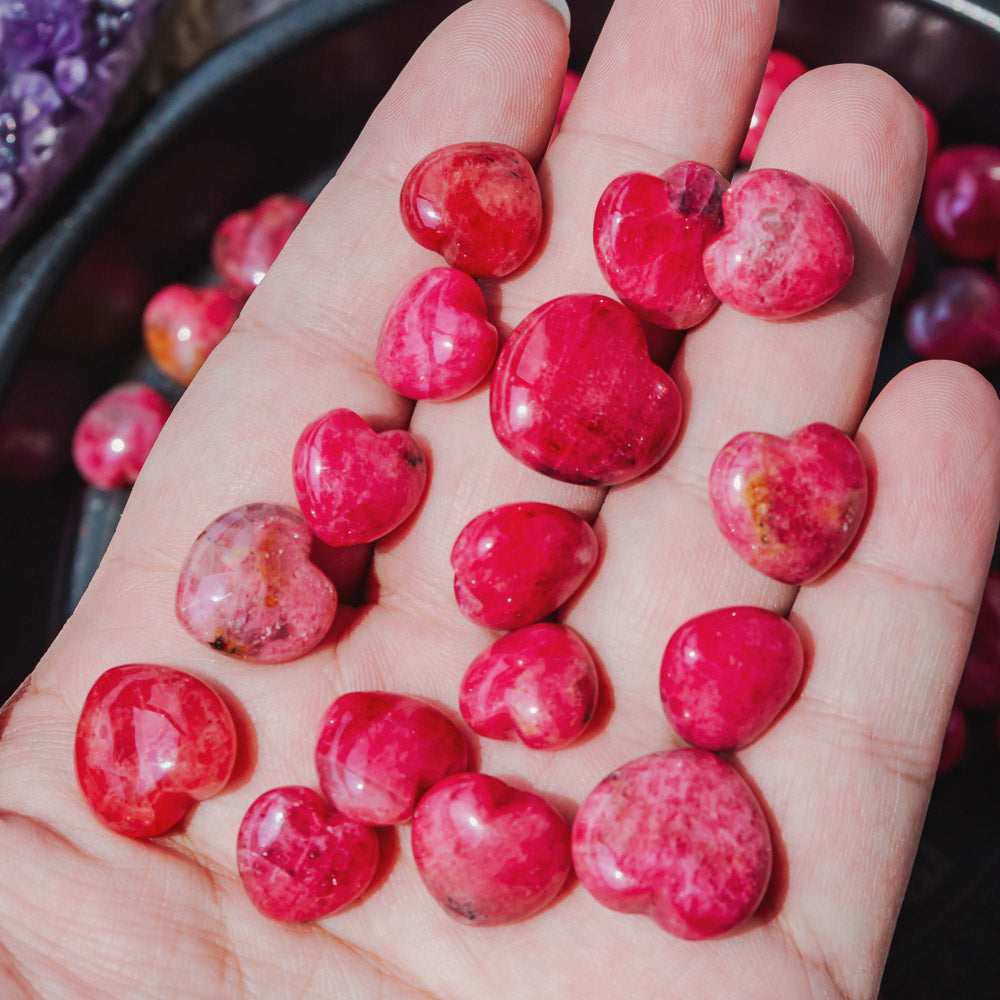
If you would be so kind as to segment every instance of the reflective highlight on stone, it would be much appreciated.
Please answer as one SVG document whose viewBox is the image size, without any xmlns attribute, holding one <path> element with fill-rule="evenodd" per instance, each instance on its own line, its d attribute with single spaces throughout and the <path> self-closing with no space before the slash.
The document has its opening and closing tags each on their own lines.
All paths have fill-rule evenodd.
<svg viewBox="0 0 1000 1000">
<path fill-rule="evenodd" d="M 222 652 L 260 663 L 284 662 L 302 656 L 316 646 L 331 628 L 338 601 L 332 582 L 309 560 L 312 536 L 304 519 L 292 508 L 258 502 L 237 508 L 215 519 L 196 540 L 181 571 L 176 599 L 176 611 L 179 621 L 192 636 Z"/>
<path fill-rule="evenodd" d="M 573 864 L 582 883 L 599 902 L 614 910 L 648 915 L 670 933 L 685 939 L 704 939 L 718 936 L 739 925 L 755 911 L 764 896 L 771 874 L 772 852 L 769 829 L 759 802 L 739 774 L 721 758 L 702 749 L 682 749 L 643 756 L 616 770 L 596 786 L 577 812 L 572 831 Z"/>
</svg>

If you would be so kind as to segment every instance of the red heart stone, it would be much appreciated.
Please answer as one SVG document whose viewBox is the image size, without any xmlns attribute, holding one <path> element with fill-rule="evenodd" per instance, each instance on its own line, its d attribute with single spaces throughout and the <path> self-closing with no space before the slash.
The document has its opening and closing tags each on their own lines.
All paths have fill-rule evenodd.
<svg viewBox="0 0 1000 1000">
<path fill-rule="evenodd" d="M 675 165 L 659 177 L 643 173 L 625 174 L 612 181 L 601 196 L 595 215 L 593 235 L 598 264 L 617 296 L 642 319 L 669 329 L 687 329 L 703 321 L 719 304 L 705 278 L 702 263 L 703 245 L 722 228 L 721 197 L 729 182 L 719 173 L 706 165 L 689 160 Z"/>
<path fill-rule="evenodd" d="M 825 423 L 815 423 L 802 428 L 786 439 L 765 433 L 749 432 L 736 436 L 720 451 L 712 466 L 708 485 L 714 517 L 731 546 L 745 561 L 773 579 L 796 585 L 813 581 L 832 567 L 847 549 L 859 529 L 868 501 L 867 469 L 853 440 L 841 431 Z"/>
<path fill-rule="evenodd" d="M 535 309 L 519 324 L 498 355 L 491 385 L 491 417 L 497 438 L 510 453 L 533 469 L 566 482 L 609 486 L 637 477 L 661 460 L 673 441 L 680 424 L 682 400 L 672 379 L 650 360 L 643 330 L 637 318 L 623 304 L 602 295 L 579 294 L 560 297 Z"/>
<path fill-rule="evenodd" d="M 293 461 L 294 485 L 301 511 L 315 534 L 327 544 L 348 545 L 374 541 L 396 528 L 413 512 L 423 495 L 427 478 L 427 465 L 422 450 L 412 435 L 403 429 L 377 433 L 354 411 L 335 408 L 306 427 L 295 446 Z"/>
</svg>

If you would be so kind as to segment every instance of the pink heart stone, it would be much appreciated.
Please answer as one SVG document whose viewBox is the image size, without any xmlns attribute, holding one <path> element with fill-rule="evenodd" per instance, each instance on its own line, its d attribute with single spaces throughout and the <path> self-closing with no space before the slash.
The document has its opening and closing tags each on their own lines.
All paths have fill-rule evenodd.
<svg viewBox="0 0 1000 1000">
<path fill-rule="evenodd" d="M 781 50 L 772 50 L 768 57 L 762 82 L 754 107 L 748 131 L 739 154 L 739 162 L 749 164 L 755 155 L 767 123 L 781 95 L 791 82 L 806 72 L 807 66 L 795 56 Z"/>
<path fill-rule="evenodd" d="M 721 758 L 704 750 L 683 749 L 647 755 L 622 766 L 597 785 L 578 810 L 572 829 L 572 856 L 575 869 L 583 885 L 603 905 L 621 912 L 647 914 L 671 934 L 688 939 L 707 939 L 724 933 L 746 920 L 760 904 L 771 876 L 772 850 L 769 829 L 760 804 L 741 776 Z"/>
<path fill-rule="evenodd" d="M 495 777 L 469 773 L 451 776 L 436 784 L 418 804 L 412 823 L 412 847 L 417 869 L 430 893 L 449 915 L 465 924 L 492 925 L 514 922 L 536 913 L 554 899 L 565 882 L 570 868 L 569 828 L 561 816 L 539 796 L 513 788 Z"/>
<path fill-rule="evenodd" d="M 461 732 L 444 714 L 424 702 L 398 694 L 376 691 L 347 693 L 334 701 L 324 716 L 314 756 L 323 794 L 338 810 L 355 820 L 375 825 L 393 825 L 409 821 L 419 797 L 438 780 L 467 768 L 467 747 Z"/>
<path fill-rule="evenodd" d="M 658 177 L 643 173 L 629 173 L 611 181 L 598 202 L 593 231 L 595 249 L 600 269 L 619 298 L 641 319 L 669 329 L 687 329 L 703 321 L 719 304 L 706 281 L 702 265 L 703 245 L 722 228 L 721 197 L 729 183 L 721 174 L 704 164 L 689 161 L 677 164 Z"/>
<path fill-rule="evenodd" d="M 259 502 L 237 508 L 214 520 L 195 542 L 181 572 L 176 597 L 176 611 L 179 621 L 192 636 L 222 652 L 261 663 L 285 662 L 303 655 L 316 646 L 331 628 L 337 605 L 337 593 L 328 578 L 309 560 L 313 537 L 304 519 L 291 508 Z"/>
<path fill-rule="evenodd" d="M 415 509 L 423 494 L 427 480 L 427 465 L 423 452 L 414 437 L 405 430 L 393 430 L 377 433 L 358 414 L 346 409 L 334 409 L 304 428 L 295 446 L 293 458 L 294 486 L 301 511 L 315 534 L 329 545 L 348 545 L 374 541 L 398 527 Z"/>
<path fill-rule="evenodd" d="M 541 623 L 516 630 L 498 639 L 472 662 L 460 684 L 459 707 L 467 723 L 478 735 L 501 740 L 517 740 L 531 748 L 546 749 L 564 746 L 580 736 L 593 714 L 597 703 L 598 677 L 593 659 L 583 641 L 568 627 L 552 623 Z"/>
<path fill-rule="evenodd" d="M 981 259 L 995 254 L 1000 246 L 1000 148 L 989 145 L 955 145 L 938 153 L 928 167 L 921 204 L 923 219 L 936 244 L 949 255 L 968 260 Z"/>
<path fill-rule="evenodd" d="M 518 326 L 499 353 L 491 384 L 491 419 L 498 440 L 511 454 L 533 469 L 565 482 L 598 485 L 619 484 L 643 474 L 663 458 L 676 435 L 681 417 L 680 394 L 670 377 L 650 360 L 643 330 L 637 318 L 623 304 L 601 295 L 579 294 L 560 297 L 535 309 Z"/>
<path fill-rule="evenodd" d="M 179 822 L 193 803 L 215 796 L 228 782 L 236 757 L 236 732 L 230 712 L 218 694 L 205 683 L 179 670 L 151 664 L 130 664 L 111 668 L 98 678 L 85 699 L 76 731 L 75 748 L 76 769 L 81 789 L 93 810 L 110 829 L 130 837 L 152 837 L 163 833 Z"/>
<path fill-rule="evenodd" d="M 693 746 L 715 751 L 739 749 L 757 738 L 774 720 L 794 694 L 802 675 L 804 654 L 801 639 L 792 625 L 783 617 L 760 607 L 742 606 L 714 610 L 691 619 L 676 630 L 668 642 L 661 665 L 660 691 L 665 713 L 679 735 Z"/>
<path fill-rule="evenodd" d="M 718 454 L 711 469 L 709 487 L 712 509 L 719 527 L 738 555 L 752 566 L 773 579 L 792 584 L 804 584 L 821 576 L 838 561 L 856 536 L 867 505 L 868 485 L 865 465 L 853 441 L 841 431 L 825 423 L 814 423 L 799 430 L 786 439 L 764 433 L 748 432 L 735 436 Z"/>
<path fill-rule="evenodd" d="M 237 867 L 246 892 L 259 911 L 273 919 L 283 921 L 303 921 L 316 919 L 343 909 L 360 896 L 370 884 L 378 866 L 380 845 L 373 829 L 339 814 L 309 787 L 287 786 L 268 790 L 252 804 L 242 820 L 237 839 Z"/>
<path fill-rule="evenodd" d="M 495 142 L 466 142 L 438 149 L 421 160 L 405 177 L 400 196 L 400 209 L 404 226 L 417 243 L 442 255 L 450 265 L 476 278 L 502 278 L 520 267 L 532 253 L 541 233 L 542 203 L 537 179 L 528 160 L 517 149 Z"/>
<path fill-rule="evenodd" d="M 788 171 L 771 168 L 751 171 L 736 179 L 722 198 L 724 224 L 722 232 L 707 244 L 702 258 L 708 285 L 719 299 L 741 312 L 773 319 L 794 317 L 822 305 L 843 289 L 854 271 L 854 250 L 848 230 L 834 204 L 820 189 L 802 177 Z"/>
<path fill-rule="evenodd" d="M 404 396 L 415 399 L 450 399 L 461 395 L 473 388 L 486 376 L 496 355 L 498 340 L 497 330 L 488 320 L 484 295 L 475 280 L 457 269 L 439 267 L 421 273 L 405 286 L 391 307 L 382 328 L 376 352 L 376 369 L 386 384 Z"/>
<path fill-rule="evenodd" d="M 578 589 L 596 564 L 599 550 L 596 534 L 588 523 L 568 510 L 550 504 L 527 502 L 493 508 L 476 517 L 462 529 L 452 549 L 451 563 L 455 572 L 454 587 L 459 608 L 469 619 L 488 628 L 508 630 L 532 624 L 551 614 Z"/>
</svg>

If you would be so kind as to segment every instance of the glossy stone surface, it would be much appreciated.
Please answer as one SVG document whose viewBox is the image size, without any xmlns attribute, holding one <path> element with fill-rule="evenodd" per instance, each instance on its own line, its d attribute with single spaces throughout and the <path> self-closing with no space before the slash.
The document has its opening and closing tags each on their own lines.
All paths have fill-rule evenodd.
<svg viewBox="0 0 1000 1000">
<path fill-rule="evenodd" d="M 358 414 L 346 409 L 335 409 L 325 414 L 306 427 L 297 441 L 293 456 L 293 482 L 300 508 L 313 532 L 326 543 L 333 545 L 349 545 L 373 541 L 387 534 L 405 521 L 415 509 L 425 490 L 428 472 L 425 456 L 415 438 L 405 430 L 374 431 Z"/>
<path fill-rule="evenodd" d="M 955 769 L 964 756 L 968 745 L 969 736 L 968 723 L 964 713 L 960 707 L 956 705 L 952 708 L 946 728 L 936 773 L 939 778 Z"/>
<path fill-rule="evenodd" d="M 956 701 L 960 707 L 973 712 L 995 711 L 1000 708 L 1000 570 L 991 569 L 988 575 L 969 652 L 957 692 Z"/>
<path fill-rule="evenodd" d="M 129 486 L 134 483 L 172 409 L 171 404 L 153 389 L 142 383 L 122 383 L 102 395 L 89 407 L 77 423 L 72 442 L 73 461 L 80 475 L 91 485 L 107 489 Z"/>
<path fill-rule="evenodd" d="M 455 572 L 454 588 L 460 611 L 474 622 L 493 629 L 511 630 L 535 623 L 551 614 L 579 588 L 596 564 L 599 551 L 597 538 L 591 526 L 576 514 L 554 505 L 534 502 L 524 502 L 493 508 L 476 517 L 462 529 L 452 549 L 451 564 Z"/>
<path fill-rule="evenodd" d="M 166 375 L 185 386 L 190 383 L 211 352 L 228 333 L 239 314 L 245 301 L 245 294 L 230 288 L 216 287 L 196 288 L 182 284 L 172 284 L 162 289 L 151 298 L 144 309 L 142 320 L 143 335 L 146 347 L 154 362 Z"/>
<path fill-rule="evenodd" d="M 704 939 L 718 936 L 742 923 L 757 909 L 769 882 L 772 860 L 771 836 L 761 806 L 741 776 L 720 757 L 699 749 L 683 749 L 647 755 L 622 766 L 597 785 L 581 806 L 572 825 L 573 865 L 582 883 L 600 903 L 614 910 L 649 915 L 671 934 L 688 939 Z"/>
<path fill-rule="evenodd" d="M 563 746 L 575 740 L 585 729 L 595 710 L 598 692 L 598 677 L 592 656 L 580 637 L 568 627 L 552 623 L 541 623 L 513 631 L 497 640 L 472 662 L 460 683 L 459 708 L 468 725 L 479 735 L 500 740 L 516 740 L 534 749 L 548 749 Z"/>
<path fill-rule="evenodd" d="M 982 369 L 1000 361 L 1000 281 L 980 268 L 965 266 L 947 268 L 938 272 L 930 289 L 914 299 L 907 311 L 904 322 L 904 336 L 907 344 L 919 357 L 956 360 Z"/>
<path fill-rule="evenodd" d="M 254 207 L 233 213 L 222 221 L 213 234 L 210 250 L 213 267 L 224 282 L 249 294 L 261 281 L 307 210 L 309 205 L 305 200 L 288 194 L 275 194 L 264 199 Z"/>
<path fill-rule="evenodd" d="M 841 558 L 859 529 L 867 505 L 868 483 L 866 467 L 853 441 L 840 430 L 824 423 L 813 423 L 785 438 L 752 431 L 735 436 L 718 454 L 710 472 L 709 489 L 713 513 L 721 531 L 737 554 L 757 570 L 779 581 L 794 584 L 810 583 L 828 570 Z"/>
<path fill-rule="evenodd" d="M 451 776 L 438 783 L 423 797 L 413 817 L 412 846 L 417 868 L 429 892 L 450 916 L 465 924 L 490 925 L 509 923 L 531 916 L 552 901 L 565 883 L 570 869 L 570 830 L 565 821 L 545 800 L 534 794 L 518 790 L 488 775 L 470 773 Z"/>
<path fill-rule="evenodd" d="M 490 399 L 492 424 L 498 440 L 515 457 L 538 472 L 572 483 L 608 485 L 624 482 L 649 470 L 664 457 L 679 429 L 682 405 L 679 392 L 668 374 L 650 361 L 645 335 L 637 318 L 621 303 L 601 295 L 582 294 L 559 297 L 537 308 L 520 323 L 500 351 L 492 376 Z"/>
<path fill-rule="evenodd" d="M 760 607 L 740 606 L 713 610 L 689 620 L 676 630 L 667 644 L 661 665 L 660 693 L 666 716 L 680 736 L 693 746 L 712 751 L 732 750 L 747 745 L 764 732 L 790 700 L 801 679 L 804 657 L 801 639 L 792 625 L 781 616 Z"/>
<path fill-rule="evenodd" d="M 113 667 L 100 675 L 85 699 L 76 731 L 74 760 L 81 791 L 97 815 L 112 830 L 130 837 L 150 837 L 164 833 L 181 820 L 193 803 L 215 796 L 228 782 L 235 761 L 237 741 L 232 715 L 218 694 L 204 682 L 181 671 L 164 666 L 137 663 Z"/>
<path fill-rule="evenodd" d="M 848 230 L 834 204 L 816 185 L 789 171 L 769 168 L 751 171 L 737 179 L 723 195 L 724 230 L 704 249 L 703 264 L 708 284 L 719 299 L 741 312 L 772 319 L 796 317 L 826 303 L 845 287 L 854 270 L 854 250 Z"/>
<path fill-rule="evenodd" d="M 928 167 L 921 204 L 923 219 L 933 239 L 946 253 L 962 259 L 977 260 L 993 255 L 1000 246 L 1000 148 L 987 145 L 956 145 L 941 150 Z"/>
<path fill-rule="evenodd" d="M 379 859 L 379 844 L 374 829 L 343 816 L 327 804 L 313 789 L 299 786 L 285 786 L 266 791 L 249 808 L 240 825 L 237 840 L 237 867 L 246 892 L 258 910 L 278 921 L 303 921 L 316 919 L 343 909 L 362 895 L 375 875 Z"/>
<path fill-rule="evenodd" d="M 794 55 L 780 50 L 772 50 L 768 57 L 762 82 L 754 107 L 748 131 L 739 154 L 740 163 L 749 164 L 755 155 L 767 123 L 780 96 L 793 80 L 805 73 L 807 69 L 806 65 Z"/>
<path fill-rule="evenodd" d="M 676 164 L 658 177 L 644 173 L 628 173 L 613 180 L 601 196 L 595 213 L 593 237 L 599 267 L 615 293 L 639 318 L 669 329 L 686 329 L 701 323 L 719 304 L 707 283 L 701 262 L 705 242 L 718 233 L 722 226 L 721 198 L 729 182 L 717 171 L 701 163 L 688 161 Z"/>
<path fill-rule="evenodd" d="M 498 343 L 497 329 L 489 322 L 484 295 L 475 280 L 463 272 L 452 268 L 439 267 L 419 274 L 404 287 L 390 308 L 381 331 L 376 352 L 376 368 L 383 381 L 400 394 L 415 399 L 450 399 L 468 392 L 483 380 L 495 359 Z"/>
<path fill-rule="evenodd" d="M 467 746 L 459 729 L 442 712 L 418 699 L 382 691 L 351 692 L 335 700 L 323 717 L 315 757 L 322 794 L 341 812 L 360 822 L 376 825 L 392 825 L 408 821 L 421 795 L 443 777 L 467 770 Z"/>
<path fill-rule="evenodd" d="M 309 560 L 312 536 L 304 519 L 291 508 L 263 502 L 235 508 L 213 521 L 195 541 L 180 574 L 176 598 L 177 619 L 194 638 L 222 652 L 259 663 L 281 663 L 303 655 L 315 647 L 331 628 L 337 605 L 337 596 L 331 581 Z"/>
<path fill-rule="evenodd" d="M 541 233 L 542 203 L 538 183 L 530 163 L 518 150 L 497 142 L 467 142 L 440 148 L 422 159 L 405 178 L 400 197 L 400 211 L 405 228 L 420 245 L 441 254 L 448 264 L 477 278 L 500 278 L 518 269 L 531 255 Z"/>
</svg>

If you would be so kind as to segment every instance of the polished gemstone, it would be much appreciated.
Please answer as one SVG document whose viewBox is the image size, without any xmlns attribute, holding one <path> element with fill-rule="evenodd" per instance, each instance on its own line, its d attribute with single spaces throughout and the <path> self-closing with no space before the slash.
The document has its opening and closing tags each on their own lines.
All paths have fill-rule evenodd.
<svg viewBox="0 0 1000 1000">
<path fill-rule="evenodd" d="M 766 126 L 779 98 L 791 82 L 806 72 L 807 67 L 800 59 L 790 53 L 779 50 L 772 50 L 768 57 L 763 78 L 754 107 L 748 131 L 739 154 L 740 163 L 749 164 L 755 155 Z"/>
<path fill-rule="evenodd" d="M 1000 248 L 1000 148 L 989 145 L 955 145 L 941 150 L 929 164 L 921 203 L 923 220 L 937 245 L 951 256 L 974 261 L 991 256 Z"/>
</svg>

